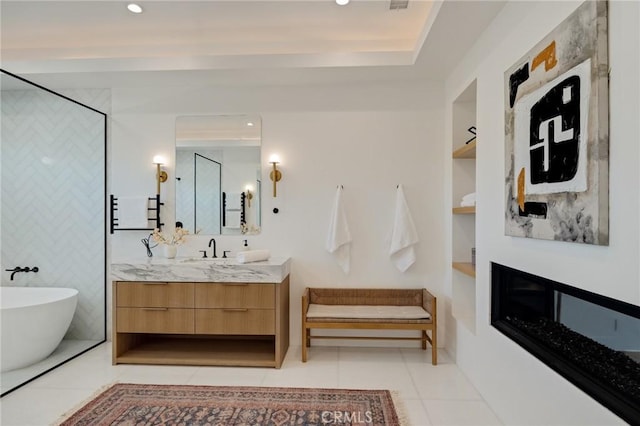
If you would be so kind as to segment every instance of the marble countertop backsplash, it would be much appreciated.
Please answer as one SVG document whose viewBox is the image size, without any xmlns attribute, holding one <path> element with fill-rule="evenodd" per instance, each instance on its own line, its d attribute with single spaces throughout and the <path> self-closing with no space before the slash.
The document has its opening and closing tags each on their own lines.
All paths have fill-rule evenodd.
<svg viewBox="0 0 640 426">
<path fill-rule="evenodd" d="M 236 282 L 259 283 L 280 283 L 290 272 L 290 257 L 274 257 L 266 261 L 239 264 L 233 259 L 204 259 L 193 257 L 177 257 L 173 259 L 154 257 L 139 258 L 122 260 L 111 264 L 111 281 L 145 281 L 168 282 Z"/>
</svg>

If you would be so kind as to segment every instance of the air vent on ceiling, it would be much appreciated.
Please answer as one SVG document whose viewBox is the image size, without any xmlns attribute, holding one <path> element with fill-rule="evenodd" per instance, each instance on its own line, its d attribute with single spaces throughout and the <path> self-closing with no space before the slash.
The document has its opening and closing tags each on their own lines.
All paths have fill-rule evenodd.
<svg viewBox="0 0 640 426">
<path fill-rule="evenodd" d="M 390 10 L 396 10 L 407 9 L 409 1 L 410 0 L 390 0 Z"/>
</svg>

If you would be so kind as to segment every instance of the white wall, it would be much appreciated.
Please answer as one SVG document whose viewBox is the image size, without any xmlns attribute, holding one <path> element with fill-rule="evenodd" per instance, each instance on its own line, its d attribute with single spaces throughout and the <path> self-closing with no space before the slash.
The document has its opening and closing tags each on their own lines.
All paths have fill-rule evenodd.
<svg viewBox="0 0 640 426">
<path fill-rule="evenodd" d="M 444 200 L 443 145 L 443 89 L 439 86 L 395 82 L 389 84 L 259 87 L 212 87 L 205 89 L 113 89 L 111 189 L 118 196 L 153 194 L 155 190 L 155 173 L 151 160 L 156 153 L 169 158 L 169 180 L 161 187 L 166 200 L 165 223 L 173 222 L 174 166 L 174 123 L 177 116 L 203 114 L 259 113 L 262 117 L 263 199 L 263 233 L 248 238 L 251 248 L 267 248 L 275 255 L 292 256 L 291 293 L 291 345 L 300 344 L 300 297 L 305 286 L 400 287 L 427 287 L 437 296 L 441 294 L 446 271 L 444 246 L 445 240 L 444 218 L 440 210 Z M 387 255 L 393 216 L 396 184 L 405 184 L 405 192 L 421 241 L 417 249 L 418 262 L 403 275 L 394 268 Z M 346 277 L 324 247 L 336 185 L 344 185 L 345 202 L 353 238 L 351 272 Z M 111 237 L 113 261 L 133 257 L 145 257 L 140 240 L 146 234 L 120 232 Z M 267 160 L 272 153 L 280 154 L 282 176 L 276 199 L 272 197 Z M 207 248 L 208 237 L 198 236 L 179 249 L 178 255 L 198 255 L 198 250 Z M 219 252 L 240 248 L 243 236 L 216 237 Z M 271 213 L 274 206 L 281 211 L 277 214 Z"/>
<path fill-rule="evenodd" d="M 510 2 L 500 13 L 446 82 L 447 123 L 451 123 L 451 103 L 467 85 L 477 78 L 478 110 L 477 190 L 478 196 L 476 242 L 477 249 L 476 310 L 476 336 L 472 335 L 463 327 L 457 326 L 457 362 L 506 424 L 610 424 L 621 422 L 617 417 L 490 326 L 490 262 L 497 262 L 634 304 L 640 304 L 640 276 L 638 268 L 640 232 L 638 221 L 639 196 L 638 192 L 640 152 L 638 148 L 640 89 L 638 84 L 640 41 L 640 2 L 611 1 L 609 23 L 611 80 L 610 85 L 610 246 L 604 247 L 509 237 L 504 235 L 504 71 L 578 7 L 579 2 Z M 444 155 L 450 157 L 451 133 L 447 130 L 448 148 Z"/>
</svg>

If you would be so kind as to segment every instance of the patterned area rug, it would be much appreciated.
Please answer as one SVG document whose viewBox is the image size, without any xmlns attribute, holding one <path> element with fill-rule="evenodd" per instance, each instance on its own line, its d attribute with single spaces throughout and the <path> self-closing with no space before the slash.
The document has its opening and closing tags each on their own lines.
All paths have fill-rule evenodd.
<svg viewBox="0 0 640 426">
<path fill-rule="evenodd" d="M 224 387 L 134 384 L 114 384 L 58 424 L 66 426 L 77 425 L 271 425 L 378 425 L 382 426 L 399 425 L 404 423 L 398 415 L 390 392 L 386 390 L 358 390 L 336 389 L 247 387 Z"/>
</svg>

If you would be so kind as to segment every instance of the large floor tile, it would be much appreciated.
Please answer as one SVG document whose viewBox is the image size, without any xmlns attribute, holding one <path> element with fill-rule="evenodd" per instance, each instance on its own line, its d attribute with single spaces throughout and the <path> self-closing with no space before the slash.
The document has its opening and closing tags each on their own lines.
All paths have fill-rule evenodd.
<svg viewBox="0 0 640 426">
<path fill-rule="evenodd" d="M 90 350 L 75 360 L 96 360 L 108 362 L 110 365 L 112 360 L 112 347 L 111 342 L 107 342 Z"/>
<path fill-rule="evenodd" d="M 481 400 L 481 396 L 462 372 L 453 364 L 446 364 L 435 366 L 422 366 L 415 364 L 408 364 L 408 368 L 419 395 L 423 399 L 441 399 L 464 400 Z"/>
<path fill-rule="evenodd" d="M 338 388 L 338 367 L 336 362 L 309 362 L 305 363 L 297 362 L 285 363 L 281 369 L 272 369 L 267 372 L 263 384 L 264 386 L 285 387 L 306 387 L 329 388 Z"/>
<path fill-rule="evenodd" d="M 397 409 L 400 415 L 404 415 L 409 424 L 415 426 L 433 426 L 429 418 L 425 407 L 422 400 L 416 399 L 404 399 L 403 397 Z"/>
<path fill-rule="evenodd" d="M 116 381 L 129 367 L 126 365 L 112 365 L 110 355 L 108 358 L 101 346 L 77 358 L 70 361 L 47 374 L 35 380 L 32 384 L 33 387 L 40 388 L 54 388 L 67 389 L 71 388 L 84 389 L 95 389 L 112 382 Z"/>
<path fill-rule="evenodd" d="M 382 362 L 386 363 L 391 362 L 404 363 L 401 351 L 397 348 L 375 347 L 339 347 L 339 362 L 348 362 L 350 361 L 365 365 L 376 365 Z"/>
<path fill-rule="evenodd" d="M 25 425 L 42 426 L 52 424 L 62 416 L 80 405 L 94 394 L 97 389 L 92 390 L 86 389 L 50 389 L 34 388 L 28 385 L 2 398 L 0 402 L 1 406 L 0 423 L 4 426 L 20 426 Z"/>
<path fill-rule="evenodd" d="M 325 347 L 321 346 L 308 348 L 308 355 L 306 363 L 302 363 L 301 352 L 301 347 L 299 346 L 289 348 L 288 352 L 283 364 L 283 367 L 289 364 L 294 364 L 298 363 L 304 365 L 316 365 L 320 363 L 329 363 L 333 364 L 337 363 L 339 354 L 339 348 L 335 347 Z"/>
<path fill-rule="evenodd" d="M 421 349 L 410 349 L 404 348 L 400 349 L 403 358 L 406 363 L 409 364 L 432 365 L 432 354 L 431 349 L 429 346 L 426 351 Z M 454 363 L 448 353 L 444 350 L 440 349 L 438 352 L 437 361 L 437 365 L 441 365 L 452 364 Z"/>
<path fill-rule="evenodd" d="M 419 397 L 408 370 L 404 364 L 387 364 L 384 368 L 380 368 L 380 364 L 359 364 L 355 362 L 339 362 L 338 379 L 340 388 L 363 389 L 386 389 L 399 392 L 403 398 L 419 398 Z"/>
<path fill-rule="evenodd" d="M 187 384 L 196 373 L 200 367 L 188 366 L 159 366 L 137 365 L 127 365 L 125 370 L 118 378 L 118 382 L 130 383 L 165 384 Z"/>
<path fill-rule="evenodd" d="M 187 384 L 192 385 L 225 386 L 261 386 L 267 373 L 264 368 L 247 368 L 225 367 L 199 367 L 187 382 Z"/>
<path fill-rule="evenodd" d="M 500 425 L 502 424 L 490 408 L 482 401 L 463 401 L 441 400 L 425 400 L 424 402 L 428 415 L 431 420 L 433 425 L 452 426 L 481 426 Z"/>
<path fill-rule="evenodd" d="M 3 393 L 15 388 L 57 366 L 64 363 L 63 366 L 74 360 L 66 361 L 73 357 L 77 356 L 88 348 L 98 343 L 97 341 L 81 340 L 63 340 L 53 353 L 46 359 L 21 369 L 18 369 L 0 374 L 0 387 Z"/>
<path fill-rule="evenodd" d="M 33 387 L 38 388 L 78 389 L 94 389 L 108 383 L 116 381 L 124 372 L 127 367 L 121 366 L 115 366 L 101 364 L 89 365 L 86 364 L 59 368 L 37 379 L 33 383 Z"/>
<path fill-rule="evenodd" d="M 298 346 L 290 348 L 284 361 L 280 369 L 269 369 L 266 373 L 263 386 L 301 387 L 336 388 L 338 383 L 338 348 L 334 347 L 318 347 L 314 348 L 313 356 L 309 356 L 307 362 L 301 362 L 301 347 Z"/>
</svg>

